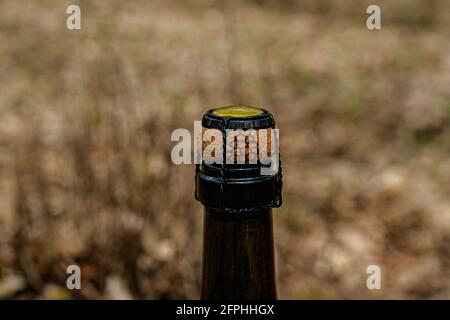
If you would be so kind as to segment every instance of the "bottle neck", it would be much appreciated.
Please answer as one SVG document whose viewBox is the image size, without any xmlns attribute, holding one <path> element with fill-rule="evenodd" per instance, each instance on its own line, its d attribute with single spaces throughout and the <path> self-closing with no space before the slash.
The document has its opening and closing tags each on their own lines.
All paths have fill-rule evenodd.
<svg viewBox="0 0 450 320">
<path fill-rule="evenodd" d="M 231 217 L 214 209 L 205 207 L 204 219 L 202 299 L 272 300 L 277 298 L 275 276 L 272 218 L 272 209 L 266 209 L 254 213 Z"/>
</svg>

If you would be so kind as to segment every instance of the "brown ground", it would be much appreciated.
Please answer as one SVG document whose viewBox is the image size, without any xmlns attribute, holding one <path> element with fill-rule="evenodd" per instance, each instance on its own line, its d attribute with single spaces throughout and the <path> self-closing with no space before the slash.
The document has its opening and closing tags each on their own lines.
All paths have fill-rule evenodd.
<svg viewBox="0 0 450 320">
<path fill-rule="evenodd" d="M 281 131 L 285 202 L 282 208 L 274 211 L 279 293 L 281 298 L 450 298 L 450 5 L 448 1 L 376 1 L 382 8 L 382 31 L 370 31 L 365 28 L 366 8 L 370 1 L 286 1 L 282 5 L 270 0 L 238 1 L 148 1 L 78 1 L 82 8 L 82 31 L 70 31 L 65 28 L 65 8 L 76 1 L 23 1 L 3 0 L 0 9 L 0 298 L 198 298 L 201 266 L 202 207 L 193 200 L 194 166 L 174 166 L 170 161 L 170 133 L 177 127 L 191 128 L 209 106 L 236 103 L 265 106 L 273 112 Z M 82 267 L 83 290 L 70 292 L 65 289 L 66 267 L 74 262 Z M 366 267 L 374 263 L 382 269 L 382 290 L 372 292 L 366 288 Z"/>
</svg>

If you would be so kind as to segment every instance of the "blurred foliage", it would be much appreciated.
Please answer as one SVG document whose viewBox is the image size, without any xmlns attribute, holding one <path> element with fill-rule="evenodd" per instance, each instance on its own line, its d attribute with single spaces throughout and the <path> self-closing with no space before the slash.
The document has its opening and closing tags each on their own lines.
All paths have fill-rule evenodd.
<svg viewBox="0 0 450 320">
<path fill-rule="evenodd" d="M 202 208 L 193 198 L 194 166 L 174 166 L 170 161 L 170 132 L 180 127 L 189 128 L 212 105 L 245 104 L 264 106 L 272 111 L 281 130 L 284 183 L 284 206 L 274 211 L 275 235 L 280 298 L 305 299 L 346 298 L 450 298 L 450 102 L 449 2 L 444 0 L 421 0 L 377 1 L 382 9 L 382 31 L 368 31 L 365 26 L 366 10 L 371 1 L 303 0 L 192 1 L 78 1 L 82 8 L 82 31 L 70 31 L 65 28 L 65 8 L 74 1 L 43 0 L 22 2 L 0 1 L 0 71 L 0 291 L 0 298 L 111 299 L 141 298 L 162 299 L 199 297 L 201 268 Z M 82 270 L 82 291 L 65 290 L 67 265 L 76 263 Z M 382 267 L 382 291 L 366 290 L 366 267 L 375 263 Z"/>
</svg>

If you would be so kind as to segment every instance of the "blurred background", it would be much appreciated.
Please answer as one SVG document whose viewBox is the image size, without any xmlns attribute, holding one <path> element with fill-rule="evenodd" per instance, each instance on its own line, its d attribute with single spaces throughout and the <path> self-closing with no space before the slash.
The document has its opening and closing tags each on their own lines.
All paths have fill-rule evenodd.
<svg viewBox="0 0 450 320">
<path fill-rule="evenodd" d="M 0 298 L 21 299 L 114 299 L 141 298 L 150 299 L 199 298 L 202 243 L 202 206 L 193 199 L 194 167 L 172 165 L 170 133 L 177 128 L 193 129 L 193 124 L 211 106 L 237 104 L 262 106 L 272 111 L 280 128 L 284 178 L 284 206 L 273 211 L 279 294 L 282 299 L 385 299 L 450 298 L 450 2 L 445 0 L 354 1 L 318 0 L 177 1 L 171 0 L 134 1 L 1 0 L 0 5 Z M 66 267 L 72 263 L 82 267 L 82 290 L 66 290 Z M 382 30 L 373 32 L 365 28 L 369 3 L 381 6 Z M 373 264 L 381 266 L 382 290 L 366 289 L 366 267 Z M 81 7 L 82 30 L 66 29 L 66 8 L 73 3 Z"/>
</svg>

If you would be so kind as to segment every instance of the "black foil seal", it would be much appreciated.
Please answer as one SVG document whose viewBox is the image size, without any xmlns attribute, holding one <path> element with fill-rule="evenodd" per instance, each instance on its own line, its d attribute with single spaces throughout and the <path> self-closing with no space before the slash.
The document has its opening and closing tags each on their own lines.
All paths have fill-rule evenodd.
<svg viewBox="0 0 450 320">
<path fill-rule="evenodd" d="M 277 172 L 271 175 L 261 175 L 261 169 L 264 165 L 259 162 L 255 164 L 207 164 L 203 161 L 201 165 L 196 165 L 196 183 L 195 198 L 207 207 L 219 210 L 221 212 L 230 214 L 247 213 L 257 212 L 264 209 L 280 207 L 282 203 L 282 180 L 281 159 L 279 155 L 279 163 Z M 257 129 L 275 128 L 275 122 L 273 116 L 266 110 L 258 108 L 262 113 L 250 116 L 221 116 L 214 113 L 215 109 L 211 109 L 203 116 L 202 125 L 205 128 L 217 129 L 221 131 L 224 139 L 223 152 L 223 159 L 225 159 L 225 138 L 227 129 L 240 129 L 244 130 L 251 129 L 259 130 Z"/>
</svg>

